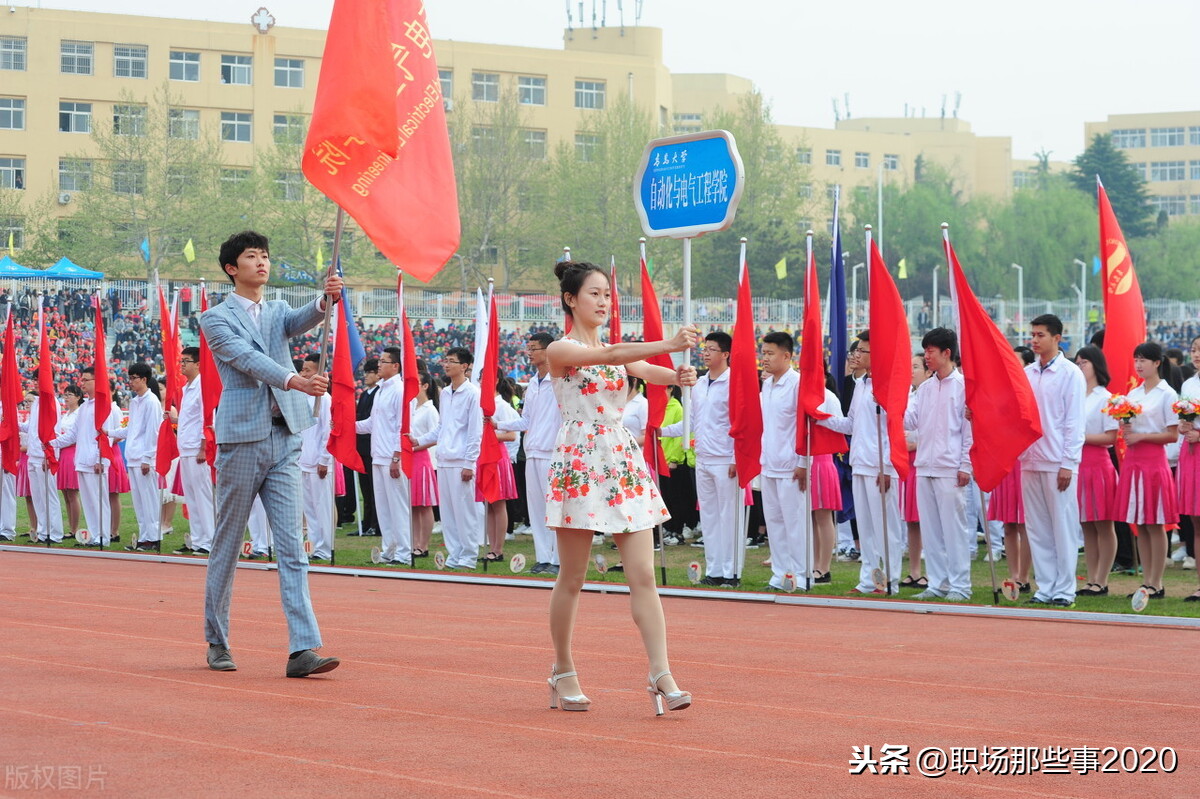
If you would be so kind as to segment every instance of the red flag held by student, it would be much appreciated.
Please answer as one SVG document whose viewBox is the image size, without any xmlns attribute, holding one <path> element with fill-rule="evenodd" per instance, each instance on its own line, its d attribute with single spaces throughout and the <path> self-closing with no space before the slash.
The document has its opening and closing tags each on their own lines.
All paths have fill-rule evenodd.
<svg viewBox="0 0 1200 799">
<path fill-rule="evenodd" d="M 330 413 L 331 425 L 327 449 L 337 462 L 360 473 L 365 473 L 365 468 L 357 448 L 356 419 L 357 406 L 356 399 L 356 387 L 351 360 L 347 301 L 338 302 L 338 321 L 330 387 Z"/>
<path fill-rule="evenodd" d="M 403 276 L 398 275 L 398 286 L 399 319 L 403 335 L 403 363 L 402 368 L 403 404 L 401 418 L 401 462 L 403 473 L 411 479 L 413 472 L 413 445 L 410 438 L 412 402 L 420 391 L 420 377 L 418 371 L 414 337 L 407 315 L 403 295 Z"/>
<path fill-rule="evenodd" d="M 739 485 L 744 489 L 761 471 L 761 443 L 763 428 L 762 409 L 760 395 L 761 388 L 757 368 L 757 351 L 749 271 L 745 262 L 743 245 L 743 256 L 741 262 L 736 315 L 730 358 L 729 393 L 730 435 L 734 440 L 734 453 Z"/>
<path fill-rule="evenodd" d="M 621 324 L 619 302 L 619 292 L 617 278 L 617 269 L 614 256 L 610 265 L 610 275 L 611 307 L 609 325 L 609 343 L 613 344 L 621 342 Z"/>
<path fill-rule="evenodd" d="M 845 436 L 816 424 L 817 420 L 829 418 L 830 414 L 819 409 L 825 401 L 825 365 L 818 279 L 810 234 L 808 242 L 808 255 L 801 340 L 800 347 L 796 453 L 809 456 L 808 445 L 810 438 L 812 447 L 811 455 L 842 453 L 848 450 Z"/>
<path fill-rule="evenodd" d="M 21 392 L 18 360 L 15 343 L 13 324 L 13 304 L 10 302 L 4 337 L 3 361 L 0 365 L 0 432 L 0 461 L 4 471 L 15 475 L 17 473 L 21 447 L 18 408 L 21 401 Z"/>
<path fill-rule="evenodd" d="M 210 468 L 212 480 L 216 482 L 215 460 L 217 452 L 214 426 L 214 413 L 220 402 L 223 386 L 216 364 L 203 332 L 199 336 L 199 378 L 201 382 L 202 416 L 203 432 L 206 460 Z M 200 294 L 200 307 L 202 313 L 208 309 L 207 290 L 202 287 Z"/>
<path fill-rule="evenodd" d="M 944 242 L 958 314 L 959 342 L 967 405 L 975 422 L 972 426 L 973 440 L 970 455 L 975 481 L 984 492 L 991 492 L 1016 465 L 1019 455 L 1042 435 L 1040 416 L 1033 391 L 1020 360 L 1015 355 L 1011 346 L 979 302 L 967 281 L 946 232 Z"/>
<path fill-rule="evenodd" d="M 1125 394 L 1140 382 L 1133 368 L 1133 350 L 1147 339 L 1145 310 L 1140 286 L 1124 236 L 1104 188 L 1097 176 L 1100 248 L 1105 329 L 1103 350 L 1109 369 L 1110 381 L 1107 387 L 1111 393 Z"/>
<path fill-rule="evenodd" d="M 101 457 L 109 460 L 110 465 L 114 456 L 110 438 L 104 428 L 111 414 L 112 396 L 108 372 L 107 351 L 100 298 L 98 294 L 94 296 L 95 312 L 94 413 L 96 437 Z"/>
<path fill-rule="evenodd" d="M 869 316 L 871 373 L 873 393 L 876 403 L 887 413 L 887 431 L 890 449 L 889 457 L 900 478 L 907 478 L 909 471 L 908 451 L 904 433 L 904 418 L 912 382 L 911 353 L 909 349 L 910 334 L 906 312 L 896 285 L 874 240 L 869 238 L 870 253 L 869 280 Z"/>
<path fill-rule="evenodd" d="M 39 298 L 39 337 L 38 388 L 39 394 L 37 428 L 37 438 L 41 442 L 46 464 L 51 473 L 57 474 L 59 464 L 53 447 L 48 444 L 56 437 L 55 428 L 58 420 L 57 401 L 53 375 L 53 367 L 50 344 L 46 328 L 44 303 Z"/>
<path fill-rule="evenodd" d="M 647 420 L 644 443 L 644 453 L 647 464 L 662 476 L 670 476 L 670 470 L 661 446 L 659 435 L 669 398 L 668 387 L 645 383 L 645 395 L 648 403 Z M 643 252 L 640 260 L 643 315 L 643 341 L 662 341 L 664 333 L 661 311 Z M 670 355 L 663 353 L 647 359 L 648 363 L 674 370 Z"/>
<path fill-rule="evenodd" d="M 489 290 L 489 320 L 485 358 L 480 378 L 480 402 L 485 419 L 483 427 L 480 454 L 478 459 L 477 482 L 481 494 L 486 502 L 497 502 L 501 497 L 499 467 L 500 457 L 507 457 L 506 451 L 498 439 L 494 421 L 487 421 L 496 412 L 496 387 L 499 364 L 499 324 L 494 290 Z"/>
<path fill-rule="evenodd" d="M 460 237 L 456 187 L 439 74 L 422 0 L 335 0 L 326 40 L 318 85 L 301 167 L 309 181 L 353 217 L 378 249 L 390 260 L 424 282 L 433 277 L 457 249 Z"/>
<path fill-rule="evenodd" d="M 177 412 L 181 400 L 183 380 L 179 364 L 181 352 L 178 323 L 174 310 L 168 308 L 161 283 L 158 288 L 160 323 L 160 334 L 163 355 L 165 392 L 163 399 L 164 411 L 174 408 Z M 165 416 L 159 429 L 155 469 L 159 475 L 165 477 L 170 470 L 172 462 L 179 456 L 177 437 L 174 424 Z"/>
</svg>

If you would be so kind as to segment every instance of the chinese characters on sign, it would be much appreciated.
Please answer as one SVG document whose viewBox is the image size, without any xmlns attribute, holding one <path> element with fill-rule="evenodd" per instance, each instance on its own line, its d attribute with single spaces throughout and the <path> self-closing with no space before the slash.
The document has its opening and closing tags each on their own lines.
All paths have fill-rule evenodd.
<svg viewBox="0 0 1200 799">
<path fill-rule="evenodd" d="M 728 228 L 732 223 L 744 181 L 744 171 L 732 135 L 724 131 L 711 131 L 656 140 L 647 146 L 634 186 L 635 201 L 646 235 L 688 238 Z"/>
</svg>

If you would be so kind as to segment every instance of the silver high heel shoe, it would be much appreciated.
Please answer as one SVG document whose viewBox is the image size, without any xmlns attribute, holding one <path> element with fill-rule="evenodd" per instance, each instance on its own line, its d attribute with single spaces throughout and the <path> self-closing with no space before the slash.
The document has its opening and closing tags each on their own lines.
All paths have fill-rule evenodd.
<svg viewBox="0 0 1200 799">
<path fill-rule="evenodd" d="M 552 666 L 551 675 L 548 679 L 550 698 L 550 709 L 556 709 L 560 704 L 563 711 L 589 711 L 590 701 L 586 695 L 581 694 L 569 696 L 560 694 L 557 686 L 558 680 L 577 676 L 577 672 L 573 671 L 559 674 L 555 672 L 556 666 Z"/>
<path fill-rule="evenodd" d="M 668 670 L 655 675 L 649 675 L 647 690 L 651 697 L 657 717 L 664 714 L 664 699 L 667 710 L 675 711 L 689 708 L 692 702 L 692 696 L 689 692 L 683 691 L 664 692 L 658 686 L 658 681 L 662 678 L 671 674 Z"/>
</svg>

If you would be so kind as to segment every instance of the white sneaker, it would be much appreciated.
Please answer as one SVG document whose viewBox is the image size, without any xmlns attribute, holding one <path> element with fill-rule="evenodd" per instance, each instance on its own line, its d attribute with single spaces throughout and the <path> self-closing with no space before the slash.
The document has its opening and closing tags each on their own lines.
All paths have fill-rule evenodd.
<svg viewBox="0 0 1200 799">
<path fill-rule="evenodd" d="M 1172 552 L 1170 560 L 1176 563 L 1181 563 L 1186 556 L 1186 549 L 1184 546 L 1180 546 Z"/>
<path fill-rule="evenodd" d="M 441 521 L 436 521 L 431 529 L 431 534 L 439 534 L 443 533 L 443 526 Z"/>
<path fill-rule="evenodd" d="M 945 598 L 943 594 L 932 589 L 927 589 L 913 596 L 912 599 L 923 600 L 941 599 Z"/>
<path fill-rule="evenodd" d="M 604 538 L 603 534 L 596 534 L 593 536 L 592 543 L 594 545 L 602 545 L 604 542 Z"/>
<path fill-rule="evenodd" d="M 969 596 L 959 592 L 951 591 L 946 596 L 944 600 L 954 602 L 966 602 L 970 600 Z"/>
<path fill-rule="evenodd" d="M 1196 570 L 1196 562 L 1195 558 L 1191 557 L 1185 556 L 1181 563 L 1181 568 L 1185 570 Z"/>
</svg>

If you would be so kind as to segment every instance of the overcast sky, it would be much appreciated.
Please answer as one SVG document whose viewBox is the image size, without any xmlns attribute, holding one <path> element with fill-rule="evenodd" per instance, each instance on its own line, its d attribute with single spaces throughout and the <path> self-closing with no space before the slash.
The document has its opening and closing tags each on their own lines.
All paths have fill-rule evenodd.
<svg viewBox="0 0 1200 799">
<path fill-rule="evenodd" d="M 939 116 L 944 96 L 950 116 L 958 93 L 962 93 L 959 114 L 978 134 L 1012 136 L 1014 157 L 1027 158 L 1046 148 L 1054 160 L 1070 160 L 1084 148 L 1083 123 L 1122 113 L 1200 110 L 1200 3 L 1196 0 L 1019 0 L 951 3 L 931 0 L 808 3 L 783 0 L 642 0 L 641 24 L 664 28 L 665 65 L 674 72 L 728 72 L 752 79 L 772 104 L 776 122 L 832 128 L 834 97 L 855 116 L 903 116 L 906 102 L 917 115 Z M 430 26 L 436 38 L 560 49 L 568 0 L 426 0 Z M 199 5 L 148 0 L 10 0 L 16 5 L 248 22 L 260 0 L 207 0 Z M 333 0 L 262 0 L 282 26 L 325 28 Z M 638 0 L 583 0 L 586 27 L 606 4 L 608 26 L 619 25 L 618 4 L 623 5 L 625 25 L 632 25 Z M 579 0 L 569 0 L 578 26 Z"/>
</svg>

